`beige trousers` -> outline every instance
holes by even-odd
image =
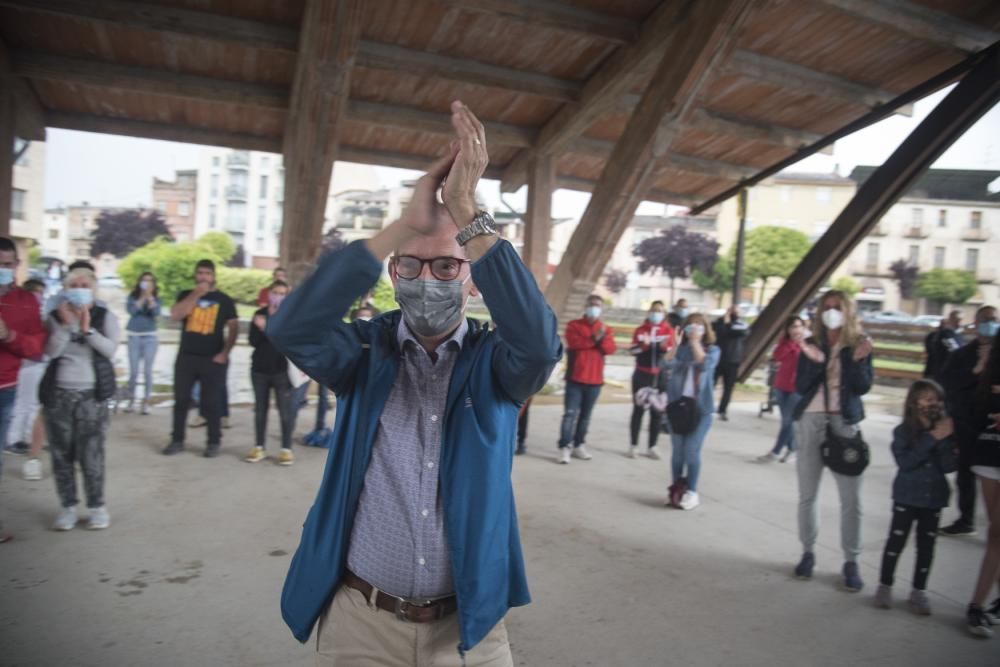
[[[438,621],[418,624],[401,621],[394,614],[371,605],[361,592],[347,586],[341,586],[319,621],[317,632],[317,666],[322,667],[462,667],[463,663],[457,648],[459,643],[458,614],[453,613]],[[480,643],[465,655],[465,667],[514,667],[504,621],[502,619]]]

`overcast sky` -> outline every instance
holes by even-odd
[[[151,184],[154,177],[172,180],[175,170],[197,168],[201,146],[55,129],[48,129],[45,202],[48,208],[88,201],[93,205],[148,206],[152,204]],[[912,117],[894,116],[838,142],[833,156],[816,155],[800,162],[792,169],[798,171],[838,172],[846,176],[857,164],[880,165],[946,94],[946,89],[917,103]],[[1000,106],[996,106],[946,152],[934,166],[945,168],[1000,169]],[[589,194],[559,190],[554,196],[553,215],[557,217],[578,217],[583,213]],[[394,186],[401,180],[413,178],[415,172],[388,168],[378,168],[384,186]],[[489,204],[499,205],[499,191],[497,182],[487,181],[481,187],[482,194]],[[524,204],[524,189],[519,193],[503,197],[514,207],[521,208]],[[640,210],[645,213],[662,212],[663,205],[644,204]],[[337,168],[349,169],[352,165],[338,163]]]

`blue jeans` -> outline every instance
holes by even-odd
[[[776,388],[775,392],[781,416],[781,425],[776,442],[771,454],[778,455],[786,446],[790,452],[795,452],[797,448],[795,440],[794,412],[801,398],[800,394],[793,392],[786,392]]]
[[[6,445],[8,431],[12,420],[17,390],[16,386],[12,386],[4,389],[0,389],[0,450]],[[0,452],[0,475],[2,475],[3,465],[3,456]]]
[[[572,381],[567,381],[564,399],[564,414],[562,419],[560,440],[558,444],[559,448],[564,448],[572,444],[575,448],[585,443],[586,436],[593,407],[600,393],[602,386],[583,384]]]
[[[140,363],[143,365],[144,375],[144,398],[148,399],[151,395],[153,386],[153,368],[159,342],[157,335],[145,335],[141,336],[129,335],[127,341],[129,361],[129,368],[128,395],[130,400],[134,399]]]
[[[692,432],[685,435],[671,434],[672,452],[671,462],[672,474],[672,479],[675,483],[682,477],[686,476],[688,487],[691,491],[697,491],[698,480],[700,475],[701,457],[701,451],[705,438],[713,420],[713,415],[709,413],[702,416]]]

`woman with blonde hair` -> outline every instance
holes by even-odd
[[[54,530],[68,531],[77,524],[77,494],[75,466],[77,461],[82,469],[90,529],[104,529],[110,525],[110,517],[105,505],[104,492],[105,461],[104,446],[109,417],[108,400],[114,393],[115,379],[112,361],[120,334],[118,321],[111,311],[94,303],[96,277],[90,269],[78,268],[69,272],[65,279],[65,298],[49,316],[46,323],[50,333],[45,350],[51,360],[39,390],[50,445],[53,472],[62,509],[54,524]]]
[[[855,436],[865,415],[861,397],[870,390],[873,378],[872,343],[860,330],[851,298],[841,291],[831,289],[821,297],[817,313],[812,323],[812,336],[802,341],[796,376],[796,389],[801,398],[796,410],[798,452],[797,467],[799,489],[798,526],[803,555],[795,570],[796,578],[811,579],[815,564],[814,547],[818,533],[817,497],[824,466],[821,451],[829,429],[838,436]],[[841,502],[841,544],[845,561],[842,569],[844,590],[859,592],[863,586],[857,563],[861,550],[861,475],[851,476],[833,472]]]
[[[670,419],[669,406],[667,422],[671,430],[672,455],[671,460],[672,482],[668,504],[686,510],[692,510],[700,504],[700,498],[697,491],[701,468],[701,449],[713,420],[714,410],[714,374],[720,358],[720,351],[715,342],[715,335],[705,316],[700,313],[692,313],[684,319],[680,327],[682,334],[680,344],[672,348],[660,365],[660,386],[666,390],[668,405],[686,397],[694,401],[690,424],[681,425]]]

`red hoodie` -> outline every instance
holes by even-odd
[[[660,362],[668,351],[675,346],[675,331],[666,320],[655,326],[647,319],[635,330],[630,351],[636,358],[636,369],[649,375],[658,375]]]
[[[796,374],[799,356],[801,352],[800,344],[783,335],[772,354],[772,359],[779,365],[774,381],[774,388],[793,394],[796,390]]]
[[[568,323],[565,334],[568,356],[567,379],[581,384],[596,385],[603,385],[604,356],[614,352],[616,348],[612,330],[598,320],[591,322],[584,317]],[[605,334],[600,341],[595,342],[594,333],[603,326]]]
[[[41,321],[39,302],[33,294],[18,287],[12,287],[6,294],[0,295],[0,316],[10,332],[8,340],[0,342],[0,390],[16,386],[22,358],[34,359],[42,356],[47,335]]]

